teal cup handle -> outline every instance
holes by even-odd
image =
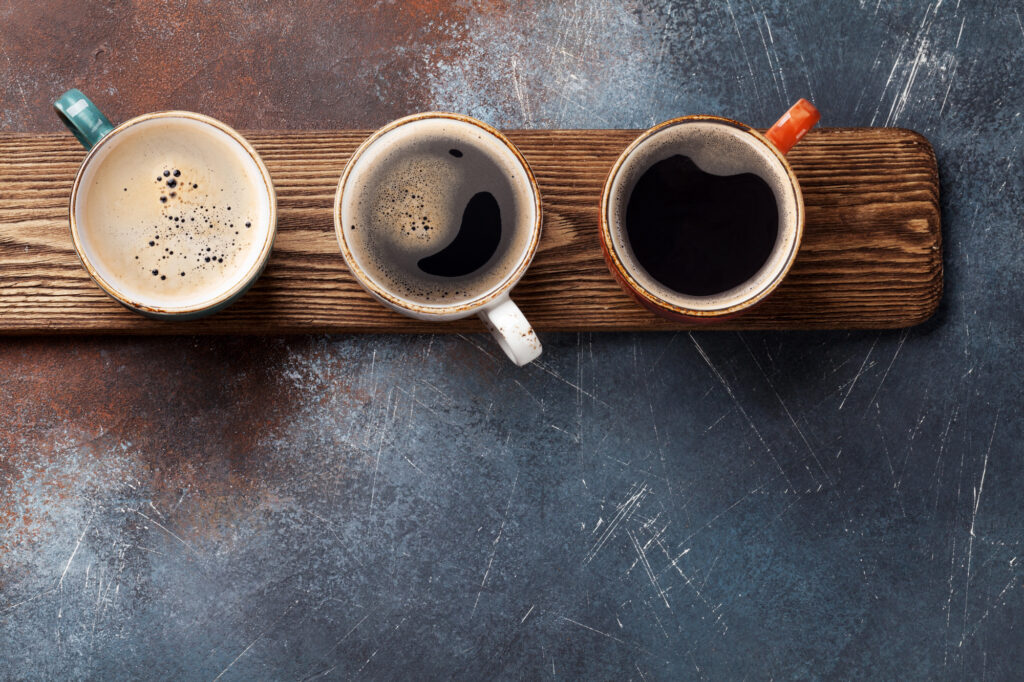
[[[78,89],[70,89],[60,96],[53,104],[55,110],[62,121],[82,144],[87,151],[115,128],[104,114]]]

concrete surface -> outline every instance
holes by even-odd
[[[1018,679],[1024,667],[1024,462],[1022,458],[1022,266],[1024,8],[1019,3],[947,0],[652,2],[379,2],[371,4],[201,2],[162,3],[0,2],[0,130],[59,130],[48,103],[67,87],[81,87],[116,121],[151,109],[201,110],[242,128],[373,127],[412,111],[450,108],[508,127],[634,127],[686,113],[717,113],[766,126],[798,96],[811,97],[829,125],[899,125],[923,132],[935,143],[942,179],[947,288],[938,316],[918,328],[892,332],[545,335],[541,362],[516,370],[485,336],[137,339],[3,339],[0,352],[0,678],[188,679],[423,678],[739,679],[743,678]]]

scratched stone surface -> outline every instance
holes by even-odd
[[[815,100],[829,126],[909,126],[933,140],[941,176],[947,294],[933,321],[904,331],[808,333],[548,334],[540,362],[516,370],[485,336],[352,336],[271,338],[7,338],[0,346],[0,678],[192,679],[421,678],[738,679],[742,678],[1017,679],[1024,668],[1024,471],[1022,266],[1024,9],[1019,2],[863,0],[839,3],[775,0],[671,3],[654,1],[285,3],[200,2],[75,4],[0,1],[0,130],[57,131],[49,103],[67,87],[81,87],[117,121],[148,110],[183,108],[209,113],[241,128],[369,128],[413,111],[448,108],[506,127],[642,127],[684,113],[721,113],[764,127],[800,95]]]

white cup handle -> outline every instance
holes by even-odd
[[[518,366],[522,366],[536,359],[542,353],[542,347],[530,324],[517,306],[507,294],[498,298],[495,302],[478,312],[480,318],[510,359]]]

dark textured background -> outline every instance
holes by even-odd
[[[505,127],[642,127],[683,113],[721,113],[764,127],[800,95],[814,99],[829,126],[909,126],[932,139],[940,162],[947,281],[940,313],[920,328],[890,332],[545,335],[541,362],[516,370],[485,336],[137,339],[3,339],[0,353],[0,675],[12,678],[468,678],[713,679],[813,677],[1019,679],[1024,665],[1024,524],[1022,267],[1024,8],[1020,2],[868,0],[829,3],[752,0],[682,3],[605,0],[570,3],[428,2],[327,3],[153,2],[98,4],[0,1],[0,130],[59,130],[49,104],[65,88],[80,87],[116,121],[150,110],[182,108],[206,112],[240,128],[372,128],[411,111],[456,110]]]

